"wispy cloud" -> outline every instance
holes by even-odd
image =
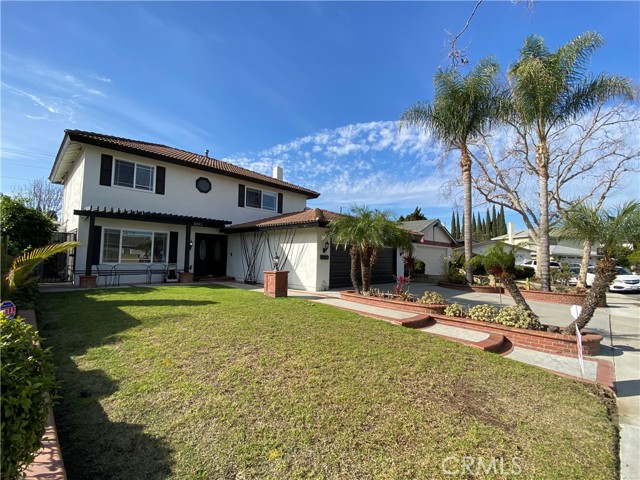
[[[269,175],[275,165],[283,166],[286,181],[312,188],[320,192],[322,197],[312,202],[315,206],[324,206],[335,209],[356,204],[366,204],[374,207],[404,210],[413,209],[417,205],[441,205],[440,187],[445,181],[437,170],[438,159],[442,157],[442,150],[428,133],[412,130],[399,131],[397,121],[378,121],[374,122],[347,125],[331,130],[323,130],[314,134],[295,139],[285,144],[279,144],[259,152],[241,154],[228,157],[226,161]]]

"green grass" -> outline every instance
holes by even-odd
[[[266,297],[258,293],[214,286],[174,286],[44,294],[40,324],[47,345],[54,349],[62,395],[54,411],[69,479],[129,478],[133,479],[302,478],[444,478],[442,467],[461,472],[463,457],[481,458],[486,466],[492,458],[504,460],[504,476],[497,467],[476,477],[505,478],[518,464],[521,478],[593,479],[616,478],[616,430],[596,389],[522,364],[415,331],[299,299]]]

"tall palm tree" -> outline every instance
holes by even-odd
[[[568,327],[568,332],[573,334],[577,328],[582,329],[591,319],[599,303],[604,299],[609,286],[617,275],[615,255],[621,245],[631,240],[640,230],[640,203],[632,201],[610,210],[603,210],[591,205],[579,204],[568,210],[558,226],[553,229],[554,236],[581,241],[588,241],[595,245],[599,245],[602,255],[596,266],[593,285],[583,301],[582,310],[576,321]]]
[[[463,228],[465,249],[465,257],[468,261],[472,256],[472,191],[471,170],[472,162],[468,147],[469,143],[481,132],[489,127],[491,121],[497,114],[501,104],[496,85],[496,78],[500,66],[489,58],[484,58],[467,76],[463,76],[455,69],[438,70],[433,79],[435,94],[433,104],[421,101],[408,109],[401,115],[400,128],[415,126],[423,128],[431,132],[434,137],[445,144],[448,149],[460,150],[460,166],[462,174],[463,194],[464,203]],[[466,265],[466,275],[468,283],[473,283],[473,275],[471,265]]]
[[[619,96],[633,98],[634,91],[631,81],[624,77],[602,74],[593,77],[586,71],[595,50],[603,45],[603,38],[598,33],[586,32],[563,45],[555,52],[550,52],[541,36],[533,35],[526,38],[520,53],[520,58],[508,69],[513,120],[530,130],[537,140],[535,158],[539,180],[539,252],[538,256],[542,290],[550,290],[549,241],[549,193],[548,189],[550,154],[548,147],[548,135],[553,129],[564,125],[595,106],[599,102],[605,101]]]
[[[385,246],[401,248],[407,252],[412,251],[411,241],[412,237],[410,233],[403,229],[393,220],[390,211],[371,210],[365,206],[356,206],[351,209],[352,214],[343,216],[331,222],[326,237],[331,238],[334,243],[346,249],[350,247],[351,269],[351,280],[356,293],[361,293],[357,276],[358,267],[360,267],[362,283],[362,293],[370,292],[372,272],[380,253]]]

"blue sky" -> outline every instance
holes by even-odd
[[[269,174],[276,163],[284,167],[285,180],[321,191],[321,197],[309,204],[337,211],[356,203],[406,214],[418,206],[430,217],[440,217],[447,225],[460,194],[445,199],[440,187],[457,168],[437,168],[441,150],[426,133],[414,132],[398,133],[396,122],[405,108],[419,100],[432,100],[432,77],[438,66],[447,66],[447,33],[460,31],[475,3],[465,2],[1,2],[1,129],[1,192],[9,192],[32,179],[48,175],[65,128],[86,130],[161,143],[195,152],[211,151],[209,155]],[[483,2],[461,42],[471,61],[493,54],[503,68],[516,59],[524,37],[533,33],[543,36],[552,50],[588,29],[603,34],[606,44],[593,58],[592,71],[624,74],[640,84],[640,2],[549,2],[537,1],[531,12],[524,2]],[[622,195],[637,196],[637,183],[632,182]]]

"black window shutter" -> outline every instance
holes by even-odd
[[[110,155],[102,154],[101,159],[100,181],[99,184],[106,186],[111,186],[112,172],[113,157]]]
[[[165,181],[166,171],[165,167],[157,166],[156,169],[156,184],[155,193],[163,195],[165,194]]]
[[[283,213],[283,195],[282,193],[278,193],[278,199],[277,212],[279,213]]]
[[[101,226],[94,226],[93,237],[93,242],[91,256],[91,265],[96,265],[100,264],[100,259],[102,236],[101,234],[102,228]]]
[[[239,184],[238,195],[238,206],[240,207],[244,207],[245,205],[245,185],[241,184]]]
[[[169,248],[168,263],[177,263],[178,245],[178,232],[171,231],[169,241]]]

